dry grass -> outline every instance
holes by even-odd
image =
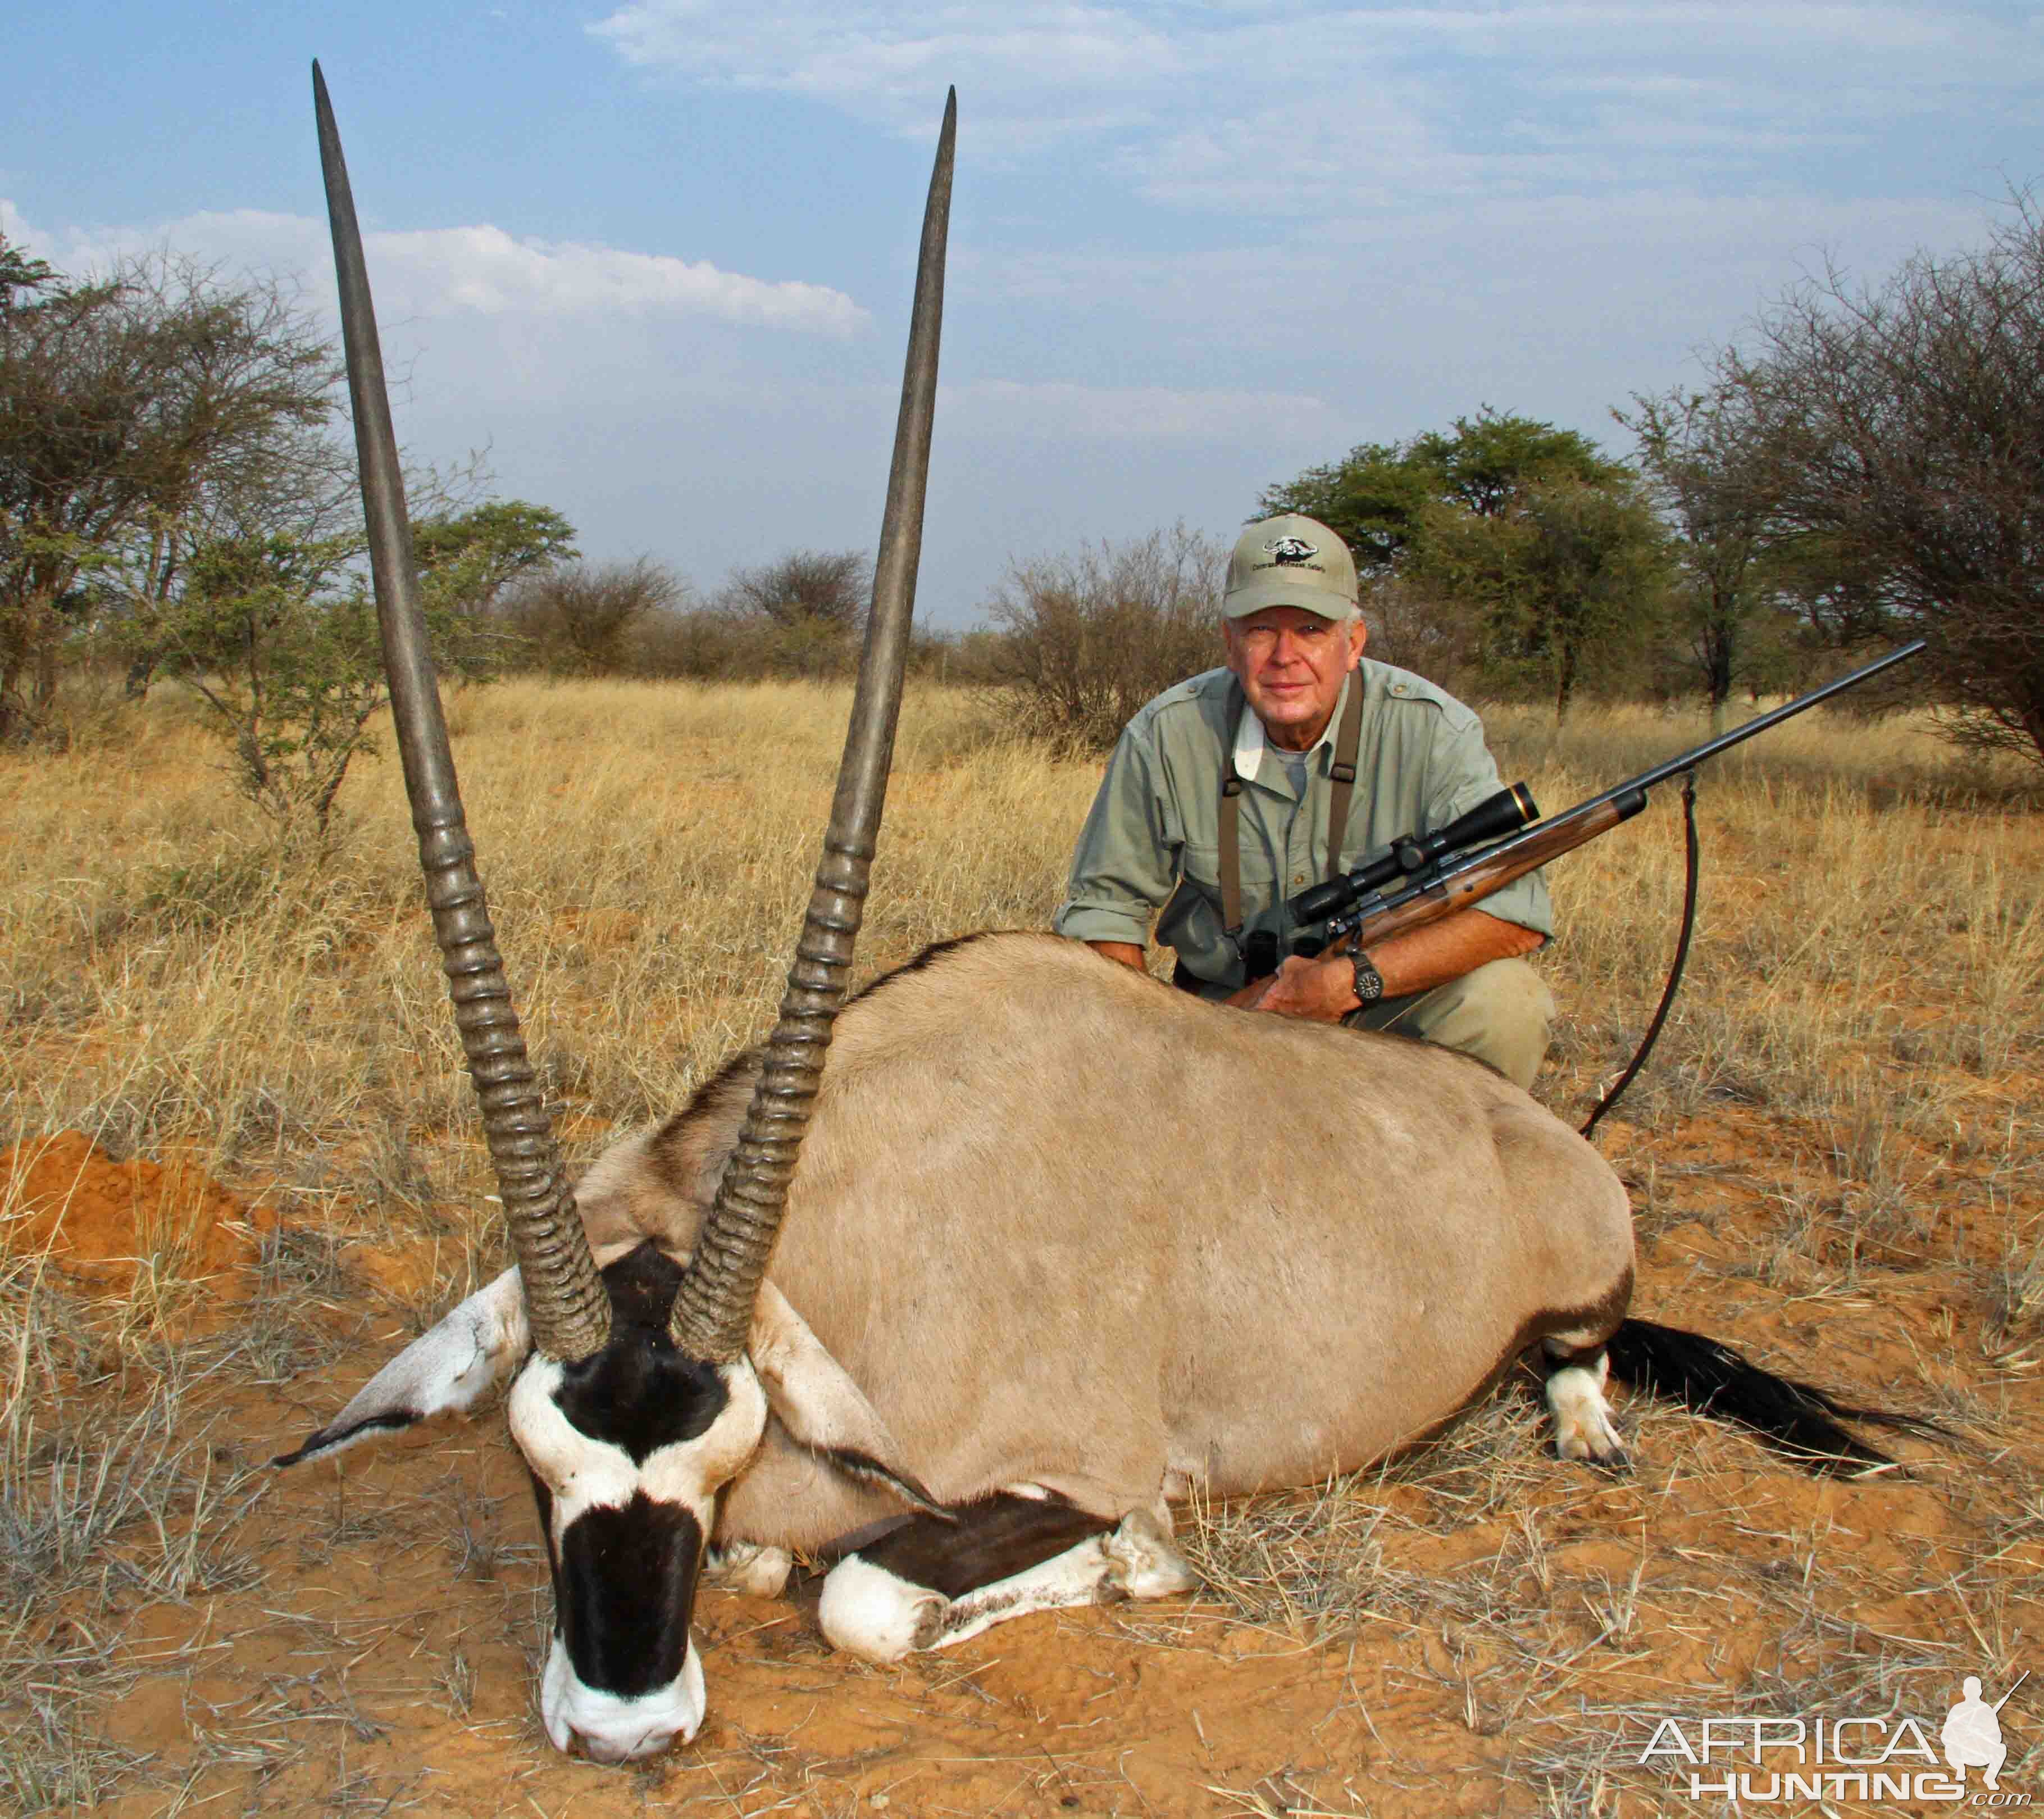
[[[1444,1710],[1491,1774],[1501,1811],[1654,1811],[1626,1718],[1715,1687],[1726,1712],[1904,1695],[1953,1667],[2004,1676],[2037,1627],[2021,1574],[2044,1528],[2034,1393],[2044,1357],[2044,824],[2019,778],[1960,764],[1920,728],[1815,716],[1746,748],[1705,781],[1703,929],[1675,1020],[1604,1144],[1635,1189],[1653,1309],[1959,1423],[1993,1461],[1979,1480],[1938,1467],[1891,1503],[1929,1526],[1878,1550],[1826,1539],[1736,1442],[1682,1416],[1638,1415],[1650,1472],[1616,1486],[1545,1460],[1529,1403],[1508,1394],[1429,1451],[1316,1493],[1201,1513],[1191,1541],[1214,1602],[1121,1615],[1131,1647],[1183,1651],[1225,1629],[1349,1655],[1335,1706],[1372,1771],[1352,1787],[1291,1762],[1201,1782],[1216,1811],[1423,1809],[1431,1767],[1381,1723],[1384,1708]],[[213,1172],[280,1209],[253,1317],[218,1315],[170,1255],[150,1259],[125,1298],[83,1301],[32,1256],[0,1269],[0,1567],[10,1598],[0,1645],[30,1671],[0,1685],[0,1798],[25,1811],[85,1804],[120,1785],[176,1790],[230,1770],[281,1790],[319,1766],[328,1806],[397,1809],[426,1794],[405,1775],[348,1765],[381,1733],[342,1674],[279,1669],[253,1701],[186,1709],[196,1753],[150,1764],[86,1716],[164,1669],[134,1637],[143,1611],[201,1609],[279,1569],[245,1420],[264,1393],[359,1343],[364,1328],[416,1329],[499,1263],[486,1171],[422,915],[394,762],[362,768],[336,852],[283,856],[234,800],[185,709],[159,700],[60,759],[0,759],[1,1140],[82,1128],[120,1155],[190,1146]],[[518,683],[454,703],[458,756],[504,948],[571,1156],[669,1106],[770,1018],[810,870],[842,728],[845,690]],[[928,690],[906,712],[863,965],[878,971],[961,929],[1046,923],[1096,774],[1001,736],[973,699]],[[1625,1058],[1659,991],[1681,882],[1672,789],[1642,822],[1565,860],[1553,879],[1565,936],[1549,956],[1566,1016],[1542,1092],[1575,1116]],[[292,1531],[298,1564],[393,1546],[504,1598],[501,1621],[434,1640],[407,1694],[464,1724],[539,1636],[527,1515],[494,1479],[440,1479],[415,1459],[404,1498],[337,1507],[319,1532]],[[1701,724],[1622,712],[1581,716],[1560,739],[1536,716],[1496,717],[1502,765],[1557,809],[1704,735]],[[797,1785],[822,1812],[837,1755],[782,1756],[757,1739],[727,1763],[750,1812]],[[345,1660],[371,1632],[342,1620],[284,1658]],[[1058,1770],[1105,1811],[1135,1783]],[[1838,1521],[1880,1525],[1879,1506],[1855,1503]],[[1358,1649],[1396,1657],[1367,1683]]]

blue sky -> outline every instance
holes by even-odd
[[[1228,538],[1264,486],[1366,440],[1397,440],[1490,402],[1623,443],[1608,407],[1696,378],[1695,350],[1732,337],[1767,299],[1828,257],[1873,280],[1917,247],[1943,252],[1981,241],[2009,186],[2043,177],[2044,10],[2018,5],[1638,0],[1330,6],[1258,0],[1219,4],[710,4],[186,6],[75,2],[0,17],[0,229],[71,272],[150,245],[303,276],[309,302],[331,307],[307,65],[321,58],[346,143],[390,360],[410,375],[398,417],[413,455],[444,461],[486,444],[501,491],[561,508],[593,556],[657,553],[709,591],[730,568],[793,548],[870,546],[879,521],[920,202],[947,83],[960,90],[960,150],[941,394],[920,606],[936,624],[970,624],[1011,560],[1185,521]]]

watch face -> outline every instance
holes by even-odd
[[[1381,976],[1365,955],[1353,956],[1354,990],[1360,1002],[1366,1004],[1377,1001],[1381,997],[1384,987]]]

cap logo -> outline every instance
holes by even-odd
[[[1274,539],[1263,546],[1265,552],[1274,557],[1278,565],[1304,563],[1317,553],[1316,547],[1300,537],[1288,535]]]

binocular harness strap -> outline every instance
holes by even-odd
[[[1244,786],[1234,761],[1235,733],[1247,704],[1239,679],[1231,684],[1224,717],[1224,766],[1219,810],[1219,872],[1225,936],[1239,948],[1244,918],[1241,898],[1239,798]],[[1356,777],[1364,690],[1359,671],[1350,672],[1331,772],[1333,782],[1326,843],[1328,883],[1342,875],[1342,847]]]

